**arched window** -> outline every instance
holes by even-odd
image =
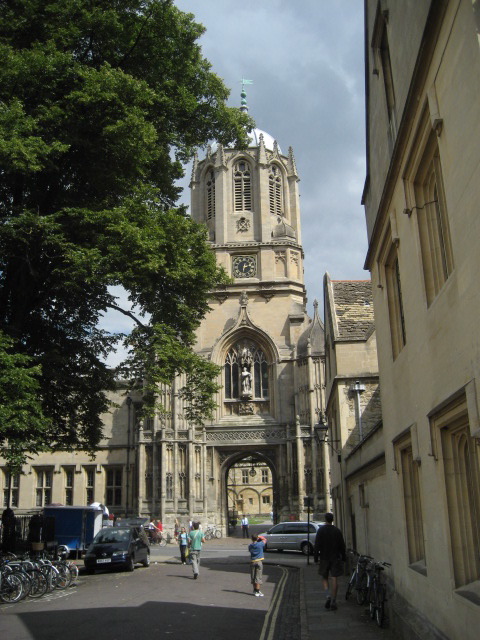
[[[252,211],[252,199],[251,176],[250,167],[246,161],[241,160],[235,164],[233,176],[234,182],[234,211]]]
[[[270,213],[273,215],[283,215],[282,186],[282,178],[280,169],[275,165],[270,166],[269,179],[269,199]]]
[[[213,169],[209,169],[206,174],[206,202],[207,220],[210,220],[215,217],[215,177]]]
[[[224,386],[226,399],[240,399],[244,398],[263,399],[267,399],[269,390],[268,375],[268,364],[263,350],[253,343],[243,341],[230,349],[226,356],[224,367]]]

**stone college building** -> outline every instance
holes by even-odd
[[[104,418],[104,438],[94,462],[83,453],[61,452],[36,456],[12,482],[9,495],[8,474],[3,466],[0,476],[5,506],[9,497],[15,513],[31,513],[50,503],[86,505],[94,501],[104,504],[115,514],[153,516],[171,527],[176,517],[183,523],[191,518],[219,526],[226,533],[228,521],[241,509],[247,514],[273,514],[277,520],[294,520],[305,517],[304,497],[313,496],[313,515],[318,517],[328,506],[328,485],[322,445],[314,439],[314,426],[324,411],[324,330],[316,309],[313,320],[307,317],[297,171],[292,148],[285,155],[271,135],[256,129],[250,135],[250,146],[244,151],[215,144],[208,148],[205,158],[194,161],[191,183],[191,214],[194,220],[207,226],[211,248],[233,282],[211,293],[210,312],[198,330],[197,351],[223,369],[215,419],[199,429],[186,422],[177,392],[184,382],[178,378],[171,387],[158,390],[167,412],[143,423],[136,417],[142,398],[126,395],[120,384],[114,407]],[[252,471],[242,475],[246,484],[258,472],[269,484],[253,482],[246,501],[241,499],[239,487],[229,489],[229,473],[236,465]],[[242,91],[242,109],[248,109]]]

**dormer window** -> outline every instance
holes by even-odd
[[[252,211],[252,200],[251,177],[250,167],[246,161],[241,160],[234,165],[234,211]]]
[[[210,220],[215,217],[215,177],[213,169],[207,170],[206,179],[206,202],[207,220]]]
[[[269,198],[270,212],[272,215],[276,215],[283,216],[282,188],[282,178],[280,169],[275,165],[270,166],[269,179]]]

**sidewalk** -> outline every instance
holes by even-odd
[[[338,607],[337,611],[330,611],[324,608],[325,598],[321,578],[318,574],[317,565],[313,563],[301,568],[300,587],[301,640],[318,640],[328,634],[328,640],[395,640],[396,637],[392,630],[388,628],[388,618],[385,624],[387,628],[379,628],[370,618],[365,606],[359,606],[356,602],[354,592],[347,602],[345,596],[347,576],[339,578],[339,588],[337,600]]]

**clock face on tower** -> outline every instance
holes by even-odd
[[[249,256],[235,256],[233,259],[233,276],[236,278],[248,278],[256,276],[256,261],[255,257]]]

